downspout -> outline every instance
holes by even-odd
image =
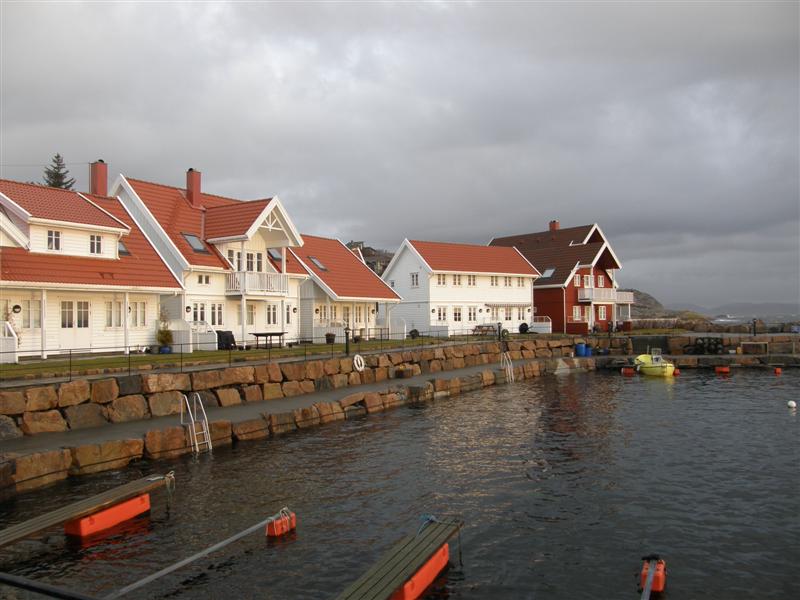
[[[130,306],[129,297],[129,293],[127,290],[124,294],[123,319],[124,327],[124,343],[125,347],[124,354],[129,354],[129,324],[128,313]],[[113,305],[115,302],[112,295],[112,319],[113,317]]]
[[[563,302],[562,300],[564,314],[563,319],[563,333],[566,333],[567,317],[566,293],[566,286],[562,286],[562,294]]]
[[[40,321],[41,343],[41,358],[45,359],[47,358],[46,337],[46,317],[47,313],[46,309],[47,293],[45,289],[41,289]]]

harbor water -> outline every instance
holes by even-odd
[[[456,516],[465,522],[459,540],[453,541],[453,563],[429,598],[506,599],[637,598],[637,576],[643,554],[658,553],[668,561],[667,599],[800,598],[800,416],[786,406],[800,391],[800,372],[736,371],[729,377],[686,371],[673,381],[594,372],[542,377],[275,438],[214,449],[213,455],[150,463],[141,468],[71,480],[1,502],[0,525],[4,527],[146,474],[174,469],[178,486],[168,507],[164,490],[154,492],[152,513],[123,525],[102,539],[86,545],[66,538],[57,530],[0,551],[0,569],[100,597],[232,535],[287,506],[298,514],[297,533],[273,543],[258,532],[133,593],[132,598],[332,599],[401,537],[417,530],[420,515]],[[0,586],[0,598],[33,598],[39,596]]]

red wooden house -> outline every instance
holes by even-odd
[[[577,334],[585,334],[592,331],[607,331],[630,317],[630,307],[633,302],[633,292],[618,291],[617,271],[621,268],[621,264],[599,226],[595,224],[561,229],[557,220],[550,222],[548,231],[495,238],[489,245],[515,247],[543,274],[534,283],[534,301],[536,316],[549,316],[552,322],[552,331]]]

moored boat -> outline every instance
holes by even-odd
[[[635,361],[636,369],[639,373],[650,376],[669,377],[673,376],[676,366],[663,358],[660,349],[654,348],[650,354],[642,354],[636,357]]]

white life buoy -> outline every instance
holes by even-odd
[[[353,358],[353,365],[357,372],[362,372],[365,367],[365,363],[364,359],[361,355],[357,354]]]

